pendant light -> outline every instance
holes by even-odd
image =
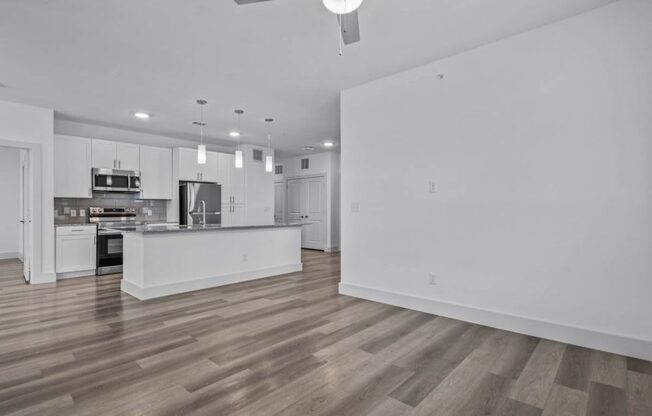
[[[271,118],[266,118],[265,121],[267,122],[268,128],[268,155],[266,156],[265,165],[265,171],[269,173],[273,172],[273,159],[271,147],[271,123],[275,120]]]
[[[207,103],[207,101],[199,98],[196,102],[200,105],[200,121],[198,122],[196,121],[192,123],[200,126],[200,143],[197,148],[197,164],[206,164],[206,147],[203,141],[203,129],[205,125],[203,118],[203,111],[204,107]]]
[[[240,142],[239,137],[241,136],[240,125],[240,121],[241,115],[245,112],[241,109],[237,109],[234,111],[236,115],[237,113],[238,124],[238,128],[237,132],[238,142],[235,153],[235,168],[240,169],[244,168],[243,167],[243,153],[241,149],[240,148]]]
[[[364,0],[323,0],[324,6],[330,11],[335,14],[339,14],[339,15],[351,13],[359,8],[363,1]]]

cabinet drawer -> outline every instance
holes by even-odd
[[[60,226],[56,228],[56,236],[67,235],[91,235],[96,234],[96,226],[94,225],[90,226],[86,225],[82,225],[78,226]]]

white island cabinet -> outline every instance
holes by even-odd
[[[289,225],[275,224],[271,225],[225,227],[221,226],[145,226],[123,233],[124,249],[122,290],[139,299],[148,299],[288,273],[302,270],[301,253],[301,225]]]

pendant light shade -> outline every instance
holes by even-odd
[[[273,172],[273,158],[271,155],[267,155],[269,156],[266,156],[265,169],[265,171],[269,173]]]
[[[206,164],[206,146],[202,144],[199,144],[197,150],[197,163],[200,164]]]
[[[203,118],[203,111],[204,107],[208,102],[205,100],[199,99],[195,102],[200,105],[200,121],[192,123],[200,126],[200,133],[201,141],[197,148],[197,163],[201,165],[206,163],[206,147],[203,142],[203,129],[205,125]]]
[[[241,136],[240,125],[240,121],[241,115],[245,112],[239,108],[234,111],[237,116],[237,120],[238,126],[237,135],[231,134],[232,137],[238,137],[238,141],[237,146],[235,153],[235,168],[239,169],[243,169],[243,153],[240,148],[240,144],[239,137]]]
[[[350,13],[358,9],[364,0],[323,0],[323,3],[326,8],[333,13],[341,15]]]
[[[265,170],[268,174],[269,173],[273,172],[273,159],[271,145],[271,123],[275,120],[271,118],[266,118],[265,121],[267,123],[268,127],[268,154],[265,159]]]

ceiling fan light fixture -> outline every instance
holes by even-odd
[[[335,14],[339,14],[339,15],[351,13],[359,8],[363,1],[364,0],[323,0],[324,6],[330,11]]]

